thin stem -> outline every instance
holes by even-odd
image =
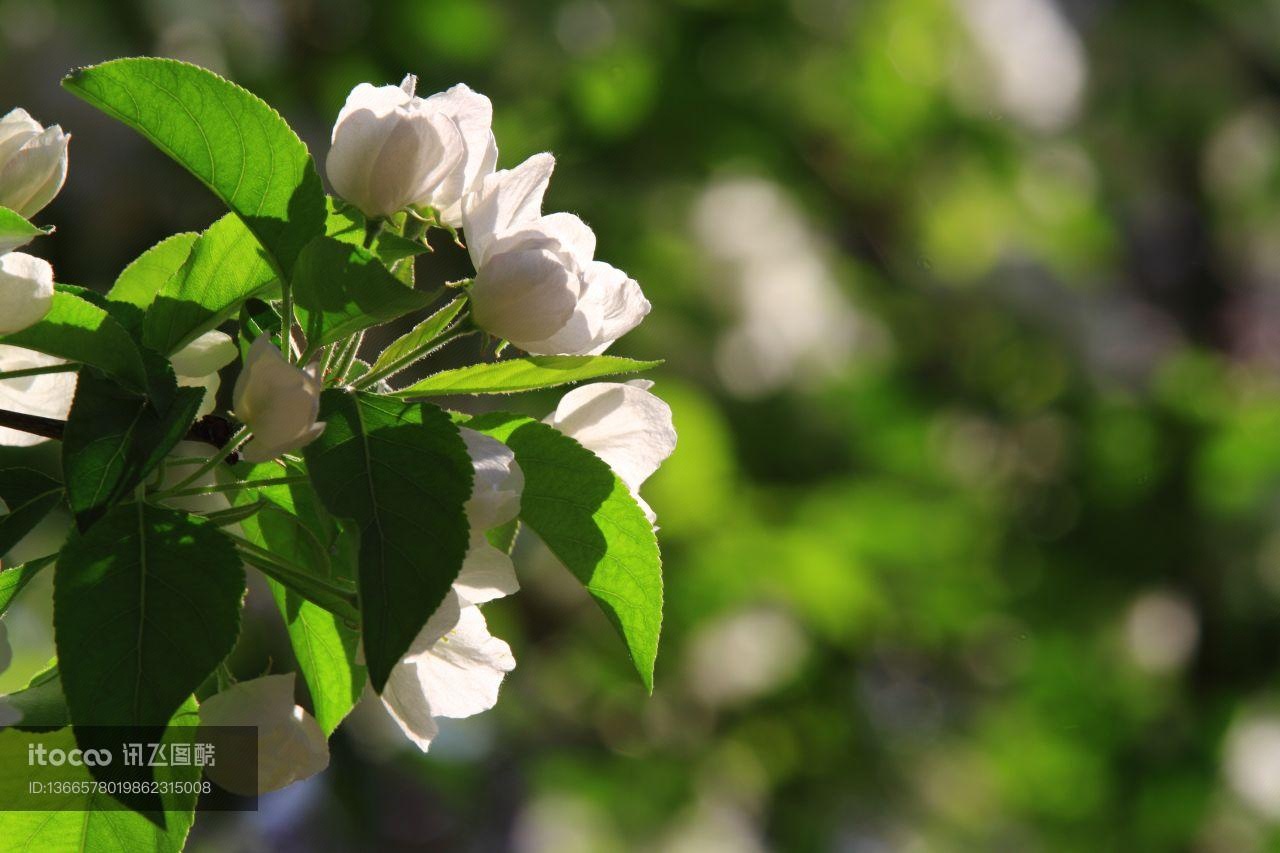
[[[293,356],[293,345],[292,334],[294,319],[293,302],[291,284],[288,280],[282,279],[281,284],[282,297],[280,345],[282,354],[286,360],[291,360]]]
[[[448,344],[465,336],[477,333],[479,330],[473,327],[469,327],[446,334],[429,342],[383,368],[364,375],[352,383],[353,387],[358,390],[368,387],[383,379],[391,376],[405,369],[416,361],[434,353]]]
[[[253,480],[239,481],[234,483],[176,489],[167,491],[159,496],[166,499],[170,498],[201,495],[236,491],[273,485],[285,485],[300,484],[308,482],[308,478],[299,476],[288,476],[284,477],[268,478]]]
[[[77,371],[82,365],[77,362],[68,363],[6,371],[0,371],[0,381],[42,375]]]
[[[160,492],[153,497],[157,499],[171,497],[174,493],[187,487],[228,458],[243,441],[249,431],[248,426],[241,426],[232,436],[225,446],[188,476],[168,489]]]
[[[363,330],[348,337],[343,343],[334,364],[331,376],[332,384],[341,384],[353,364],[358,353],[359,348],[363,341],[364,333]]]

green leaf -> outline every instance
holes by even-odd
[[[643,371],[660,365],[662,361],[643,361],[611,356],[529,356],[492,363],[470,365],[433,374],[406,388],[393,392],[398,396],[406,398],[472,394],[504,394],[553,387],[614,374]]]
[[[55,730],[70,725],[70,718],[56,665],[34,676],[25,688],[0,698],[0,703],[16,710],[22,715],[16,726],[25,731],[40,731]]]
[[[268,582],[277,605],[285,621],[294,653],[311,695],[315,718],[327,736],[333,732],[358,701],[367,677],[364,665],[357,663],[359,632],[329,611],[270,577]],[[315,567],[325,579],[349,582],[355,578],[355,555],[344,540],[350,538],[320,506],[318,498],[307,482],[267,486],[239,493],[236,499],[238,504],[256,500],[266,501],[268,507],[241,525],[243,535],[252,542],[296,564]],[[236,469],[242,479],[264,479],[284,475],[306,474],[304,467],[293,464],[264,463]]]
[[[174,353],[203,333],[212,329],[236,313],[246,300],[266,290],[278,279],[255,237],[236,216],[228,215],[220,219],[202,234],[192,247],[189,257],[179,272],[166,280],[146,314],[143,326],[143,342],[152,349],[166,355]]]
[[[359,209],[334,196],[326,196],[326,212],[325,235],[354,246],[363,246],[366,236],[366,219]]]
[[[146,388],[146,375],[137,345],[127,331],[103,309],[70,293],[59,291],[54,294],[50,311],[41,321],[19,332],[0,337],[0,343],[34,350],[71,361],[92,365],[109,374],[131,389],[141,391]]]
[[[325,229],[325,199],[319,177],[306,147],[278,113],[251,93],[207,70],[178,61],[153,58],[124,58],[77,70],[63,79],[64,88],[138,131],[204,183],[247,224],[284,274],[288,275],[304,245]]]
[[[63,688],[82,749],[111,736],[99,726],[162,726],[230,652],[238,635],[241,600],[245,590],[244,572],[232,542],[214,526],[196,516],[139,502],[115,507],[86,533],[72,536],[60,554],[54,580],[54,629]]]
[[[446,330],[467,304],[466,296],[460,296],[422,321],[409,332],[388,346],[381,354],[370,370],[381,374],[390,375],[409,366],[416,360],[427,355],[431,347]]]
[[[0,616],[5,612],[19,593],[41,570],[55,561],[57,555],[48,555],[20,565],[0,570]]]
[[[321,237],[312,242],[299,257],[293,281],[293,297],[310,347],[318,347],[346,337],[360,330],[383,323],[427,306],[431,300],[429,295],[408,288],[393,276],[374,255],[364,249],[327,237]]]
[[[552,427],[525,417],[500,412],[473,418],[465,425],[504,442],[513,450],[525,478],[520,518],[586,587],[620,631],[645,686],[651,690],[661,626],[663,586],[660,555],[653,528],[625,484],[598,457]]]
[[[163,814],[143,814],[123,809],[113,803],[103,805],[103,793],[72,792],[48,797],[43,811],[0,811],[0,848],[9,851],[110,851],[114,853],[180,853],[193,822],[197,794],[163,794]],[[165,731],[163,739],[166,744],[194,742],[199,720],[194,700],[188,697]],[[32,773],[23,761],[0,762],[0,791],[24,791]],[[200,780],[200,767],[157,767],[157,781],[195,783]],[[6,756],[19,754],[30,737],[15,729],[0,730],[0,749]],[[40,738],[48,748],[68,751],[78,747],[71,729]],[[60,782],[91,784],[92,778],[85,767],[57,767]]]
[[[83,530],[108,508],[129,495],[189,430],[203,397],[204,388],[178,387],[168,363],[151,353],[147,360],[153,364],[153,395],[139,397],[97,371],[82,371],[62,441],[63,467],[69,504]]]
[[[352,519],[359,528],[358,586],[360,594],[364,647],[371,684],[381,692],[391,671],[448,592],[459,571],[467,549],[469,529],[464,507],[471,493],[472,467],[458,429],[440,409],[424,404],[408,404],[375,395],[330,389],[322,395],[320,418],[328,424],[323,434],[304,451],[313,484],[325,506],[335,517]]]
[[[182,270],[200,234],[191,232],[183,232],[171,236],[145,251],[122,271],[106,297],[117,309],[114,315],[135,336],[141,332],[144,315],[164,285]]]
[[[280,313],[267,302],[257,299],[250,299],[243,304],[239,316],[239,326],[238,343],[241,359],[245,359],[253,341],[264,334],[270,334],[273,342],[278,346],[282,324]]]
[[[39,471],[28,468],[10,468],[0,471],[0,497],[8,509],[7,513],[0,516],[0,557],[8,552],[50,512],[62,501],[63,487],[59,481]]]
[[[41,228],[34,225],[25,218],[11,209],[0,206],[0,255],[9,252],[26,244],[36,237],[46,235],[53,231],[52,227]]]

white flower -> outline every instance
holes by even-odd
[[[474,478],[472,495],[466,506],[467,515],[473,532],[488,530],[506,523],[518,515],[524,480],[522,472],[515,460],[515,455],[506,445],[488,436],[464,427],[460,431],[474,469]]]
[[[509,555],[487,543],[484,531],[504,524],[517,516],[524,477],[510,448],[489,437],[464,427],[461,432],[476,472],[472,496],[466,507],[471,533],[470,547],[454,587],[418,635],[405,657],[394,667],[382,695],[383,703],[407,736],[425,752],[438,730],[434,717],[467,717],[489,709],[496,703],[500,682],[516,664],[507,643],[490,635],[478,605],[516,592],[519,587]]]
[[[539,218],[543,199],[555,164],[554,157],[548,153],[541,153],[532,156],[514,168],[495,172],[483,177],[478,188],[464,199],[462,216],[467,246],[474,265],[478,271],[488,257],[490,244],[499,235]]]
[[[246,795],[262,794],[277,790],[323,771],[329,765],[329,753],[326,739],[316,720],[294,701],[295,675],[291,673],[261,677],[240,682],[210,697],[199,707],[202,725],[217,727],[248,726],[257,727],[256,789],[247,777],[250,758],[238,749],[220,749],[215,752],[215,762],[205,768],[212,780],[231,792]]]
[[[648,391],[653,383],[646,380],[634,380],[627,383],[591,383],[573,389],[562,398],[555,411],[544,421],[577,441],[608,464],[631,491],[652,523],[656,518],[652,510],[639,496],[640,486],[674,450],[677,438],[669,405]]]
[[[324,424],[316,422],[322,388],[318,363],[301,370],[289,363],[274,345],[267,334],[255,340],[246,356],[244,364],[233,391],[234,412],[237,418],[250,427],[254,435],[242,452],[242,459],[251,462],[266,461],[302,447],[314,440],[323,432]]]
[[[532,354],[596,355],[641,322],[651,308],[636,282],[618,269],[594,259],[596,236],[578,217],[564,212],[540,216],[541,203],[555,162],[550,154],[533,156],[519,167],[490,175],[466,201],[463,216],[467,244],[477,271],[471,291],[472,315],[478,326]]]
[[[222,332],[214,330],[203,334],[171,356],[171,362],[174,369],[178,385],[186,387],[204,387],[205,395],[195,417],[201,418],[211,413],[215,407],[217,392],[220,386],[219,370],[232,362],[239,353],[233,338]]]
[[[382,694],[383,703],[409,739],[425,751],[438,732],[436,717],[459,718],[471,716],[494,707],[504,674],[514,669],[515,661],[507,644],[489,634],[485,621],[478,607],[463,604],[456,592],[450,592],[419,634],[404,658],[392,671]]]
[[[449,89],[421,100],[420,107],[426,114],[447,116],[454,122],[459,132],[463,153],[453,169],[425,196],[414,201],[415,205],[430,205],[438,210],[442,222],[456,228],[462,226],[462,199],[478,188],[483,178],[493,173],[496,164],[498,151],[492,129],[492,105],[488,98],[472,90],[464,84],[457,84]]]
[[[52,268],[47,261],[21,252],[10,252],[0,256],[0,334],[9,334],[23,330],[43,319],[52,306],[54,290],[54,276]]]
[[[22,413],[63,420],[68,417],[76,388],[77,376],[75,372],[69,371],[0,380],[0,408]],[[28,349],[7,345],[0,345],[0,372],[21,370],[59,365],[66,363],[61,359]],[[48,440],[22,431],[0,427],[0,446],[29,446]]]
[[[466,506],[470,530],[470,544],[463,566],[452,587],[465,604],[477,605],[515,592],[519,588],[510,556],[489,544],[484,531],[506,524],[518,515],[524,479],[513,452],[503,443],[465,427],[461,432],[474,468],[475,475],[472,495]]]
[[[28,218],[40,211],[57,195],[66,178],[68,158],[67,150],[70,137],[57,125],[45,128],[21,108],[13,110],[0,119],[0,204]]]
[[[399,87],[361,84],[353,88],[333,128],[331,146],[325,169],[336,193],[371,217],[386,217],[432,196],[466,159],[467,150],[458,124],[446,113],[425,110],[423,100],[414,96],[415,77],[408,75]]]

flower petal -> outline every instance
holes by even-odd
[[[591,383],[574,389],[566,394],[546,422],[577,441],[603,459],[635,493],[640,486],[675,449],[676,439],[670,407],[645,388],[622,383]]]
[[[483,265],[490,243],[500,233],[536,219],[540,216],[542,202],[554,167],[554,157],[548,153],[540,153],[532,156],[513,169],[498,171],[483,178],[478,189],[463,200],[462,220],[467,244],[474,266],[478,269]]]

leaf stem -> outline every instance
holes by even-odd
[[[158,496],[167,499],[168,498],[192,496],[229,492],[272,485],[288,485],[305,483],[309,481],[307,477],[297,476],[280,477],[241,481],[228,484],[219,484],[211,486],[203,486],[169,490]]]
[[[332,384],[340,384],[350,369],[358,353],[359,348],[363,341],[364,333],[363,330],[352,335],[345,340],[338,351],[331,374]]]
[[[455,325],[455,330],[429,341],[381,369],[366,374],[351,384],[358,390],[366,388],[385,378],[404,370],[414,362],[435,352],[452,342],[468,335],[477,333],[479,330],[474,327],[458,329]],[[463,314],[461,320],[465,322],[468,315]]]
[[[260,569],[264,574],[295,591],[304,598],[346,620],[359,624],[359,613],[356,597],[353,593],[310,574],[303,568],[292,563],[240,536],[224,531],[234,541],[242,559]]]
[[[9,371],[0,371],[0,381],[42,375],[77,371],[82,365],[78,362],[69,362],[67,363],[20,369]]]
[[[171,497],[177,492],[189,486],[198,479],[224,461],[237,449],[249,432],[248,426],[241,426],[221,449],[185,478],[167,489],[160,492],[153,496],[156,500]]]

